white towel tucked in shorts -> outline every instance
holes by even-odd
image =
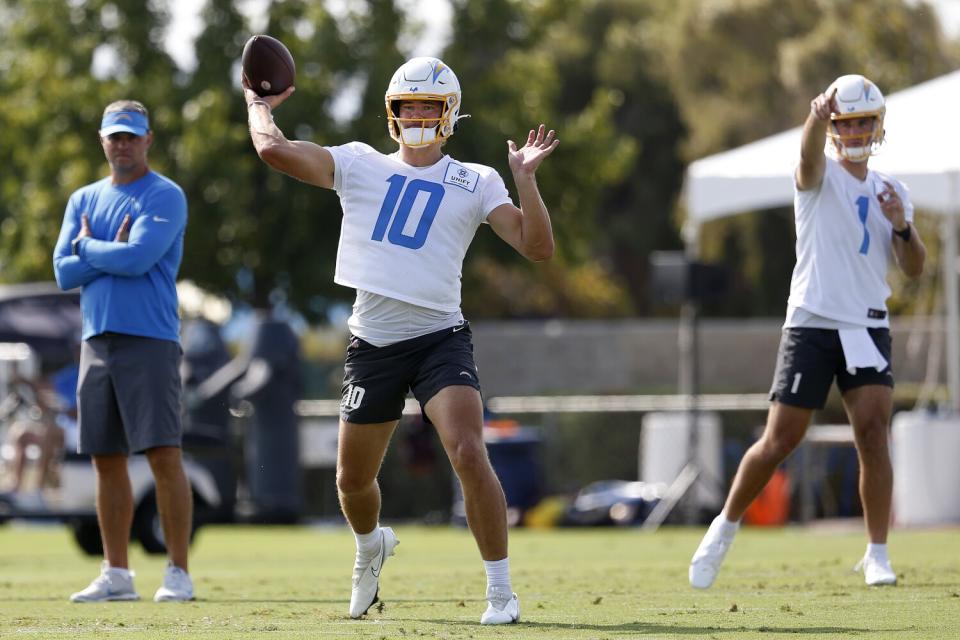
[[[839,329],[838,332],[847,366],[847,371],[852,375],[856,373],[856,369],[873,367],[879,372],[887,368],[888,362],[880,352],[870,336],[867,328],[857,328],[855,329]]]

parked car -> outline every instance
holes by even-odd
[[[52,282],[16,285],[0,285],[0,402],[13,392],[10,382],[14,373],[32,375],[53,370],[74,360],[81,329],[79,290],[62,292]],[[87,553],[98,555],[103,553],[95,507],[95,473],[89,457],[66,451],[58,467],[59,488],[43,491],[43,500],[23,501],[20,496],[0,493],[0,524],[15,518],[62,521],[70,527],[79,546]],[[189,445],[195,441],[200,459],[219,462],[209,438],[199,433],[184,435],[184,468],[194,496],[193,532],[205,522],[228,520],[232,514],[224,514],[222,507],[233,504],[233,495],[225,499],[209,466],[190,458]],[[128,465],[135,505],[132,538],[137,539],[148,553],[166,553],[156,504],[154,479],[145,456],[138,455],[129,457]],[[8,443],[0,447],[0,474],[9,469],[14,448]],[[12,415],[10,420],[0,420],[0,443],[5,443],[6,428],[14,421]],[[21,413],[29,414],[31,407],[25,407]]]
[[[88,455],[67,454],[59,467],[60,485],[58,489],[45,492],[43,503],[25,504],[10,495],[0,495],[0,523],[11,519],[50,520],[62,521],[70,527],[77,543],[85,553],[101,556],[103,550],[95,507],[95,473]],[[128,466],[135,506],[131,538],[138,540],[146,552],[153,554],[165,554],[166,549],[156,503],[154,479],[145,456],[138,455],[129,457]],[[204,514],[219,508],[221,497],[211,473],[185,456],[184,467],[194,497],[194,514],[191,541],[197,528],[207,521]]]
[[[610,480],[592,482],[581,490],[567,510],[563,523],[572,526],[624,526],[641,524],[655,506],[666,490],[666,486],[636,481]]]

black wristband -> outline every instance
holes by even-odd
[[[893,233],[901,238],[905,242],[909,242],[911,235],[911,227],[909,222],[906,227],[902,230],[898,230],[894,229]]]

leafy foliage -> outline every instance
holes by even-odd
[[[946,41],[927,5],[899,0],[819,2],[815,0],[542,0],[452,0],[452,39],[440,56],[456,70],[463,86],[465,119],[446,150],[453,156],[494,166],[513,188],[506,160],[506,140],[522,143],[527,131],[542,122],[557,130],[562,144],[537,175],[552,215],[559,253],[549,264],[528,264],[484,227],[463,268],[465,310],[472,317],[618,316],[654,312],[647,291],[649,251],[680,247],[678,199],[685,162],[801,123],[810,98],[838,74],[862,70],[888,93],[954,68],[960,60],[960,45]],[[349,301],[353,293],[331,283],[339,230],[339,206],[334,193],[306,186],[268,169],[251,148],[238,83],[238,59],[251,28],[233,0],[209,0],[204,4],[195,70],[178,69],[161,46],[170,18],[165,3],[130,0],[0,0],[0,158],[0,279],[11,282],[52,278],[50,255],[68,194],[107,173],[95,135],[102,108],[113,100],[132,96],[148,105],[156,134],[150,165],[183,185],[191,206],[182,276],[212,291],[260,308],[285,302],[312,318],[322,318],[332,305]],[[277,123],[291,137],[332,145],[361,139],[386,152],[395,147],[386,132],[382,95],[388,78],[407,56],[420,26],[394,2],[321,3],[304,0],[271,0],[264,31],[285,41],[298,63],[297,93],[276,112]],[[787,210],[775,216],[743,216],[709,224],[703,252],[735,269],[735,291],[714,314],[780,314],[792,259],[792,220]]]
[[[954,69],[960,60],[941,34],[933,12],[926,4],[889,0],[865,3],[848,0],[827,3],[814,0],[753,0],[749,2],[728,2],[724,0],[685,0],[666,21],[670,26],[661,33],[670,69],[670,82],[691,132],[684,149],[685,158],[692,159],[734,147],[803,123],[810,101],[842,73],[862,73],[877,83],[887,95]],[[734,290],[724,303],[712,305],[709,311],[721,315],[779,315],[783,312],[793,264],[793,210],[784,207],[773,215],[745,215],[708,222],[701,232],[701,250],[706,259],[724,263],[734,274]],[[936,245],[936,235],[924,235],[927,245]]]

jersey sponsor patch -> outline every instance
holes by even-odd
[[[472,193],[474,192],[479,181],[479,173],[454,162],[450,162],[447,167],[443,183],[460,187]]]

